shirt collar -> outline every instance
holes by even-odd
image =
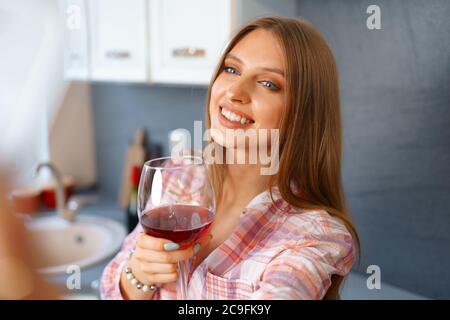
[[[264,212],[269,211],[272,206],[274,201],[277,207],[281,207],[285,208],[288,204],[282,197],[277,186],[273,186],[272,189],[273,202],[268,189],[255,196],[246,206],[244,212],[241,214],[246,214],[254,210],[258,211],[262,211]]]

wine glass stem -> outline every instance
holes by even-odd
[[[189,261],[179,261],[178,264],[179,273],[179,277],[177,283],[177,299],[180,300],[187,300],[187,289],[188,285],[189,267]]]

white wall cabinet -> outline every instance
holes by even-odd
[[[151,83],[185,85],[208,85],[219,57],[234,29],[251,18],[264,15],[275,15],[294,16],[296,12],[295,0],[274,1],[262,0],[62,0],[65,7],[75,4],[79,6],[86,17],[83,32],[70,35],[72,57],[71,68],[66,69],[66,77],[99,81],[143,82]]]
[[[207,84],[209,81],[220,53],[226,42],[235,23],[234,14],[231,6],[233,1],[227,0],[192,0],[188,1],[180,0],[149,0],[149,28],[150,58],[150,81],[157,83],[184,84]]]
[[[141,82],[145,82],[148,78],[146,18],[147,0],[91,0],[89,3],[89,21],[91,57],[91,76],[93,80],[101,80]]]

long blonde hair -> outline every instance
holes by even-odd
[[[280,17],[263,17],[247,23],[234,34],[224,51],[217,66],[208,89],[206,101],[206,126],[208,130],[211,126],[209,108],[212,86],[222,69],[225,57],[242,38],[252,31],[260,28],[270,31],[279,40],[285,56],[286,84],[285,88],[286,104],[280,125],[279,168],[277,175],[271,177],[268,187],[269,191],[276,184],[284,200],[293,206],[300,208],[327,211],[331,216],[341,219],[351,234],[359,250],[360,246],[358,234],[350,218],[343,191],[341,173],[342,135],[338,75],[334,56],[322,35],[308,22],[302,19],[295,19]],[[216,193],[218,203],[221,196],[221,191],[226,172],[226,165],[214,164],[211,169],[213,187]],[[331,285],[324,299],[339,299],[339,290],[343,277],[333,276]]]

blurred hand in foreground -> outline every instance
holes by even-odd
[[[36,271],[32,258],[32,254],[28,234],[22,220],[13,213],[12,209],[7,197],[8,193],[8,182],[5,174],[0,169],[0,299],[58,299],[58,294],[56,288],[51,285],[40,275]]]

